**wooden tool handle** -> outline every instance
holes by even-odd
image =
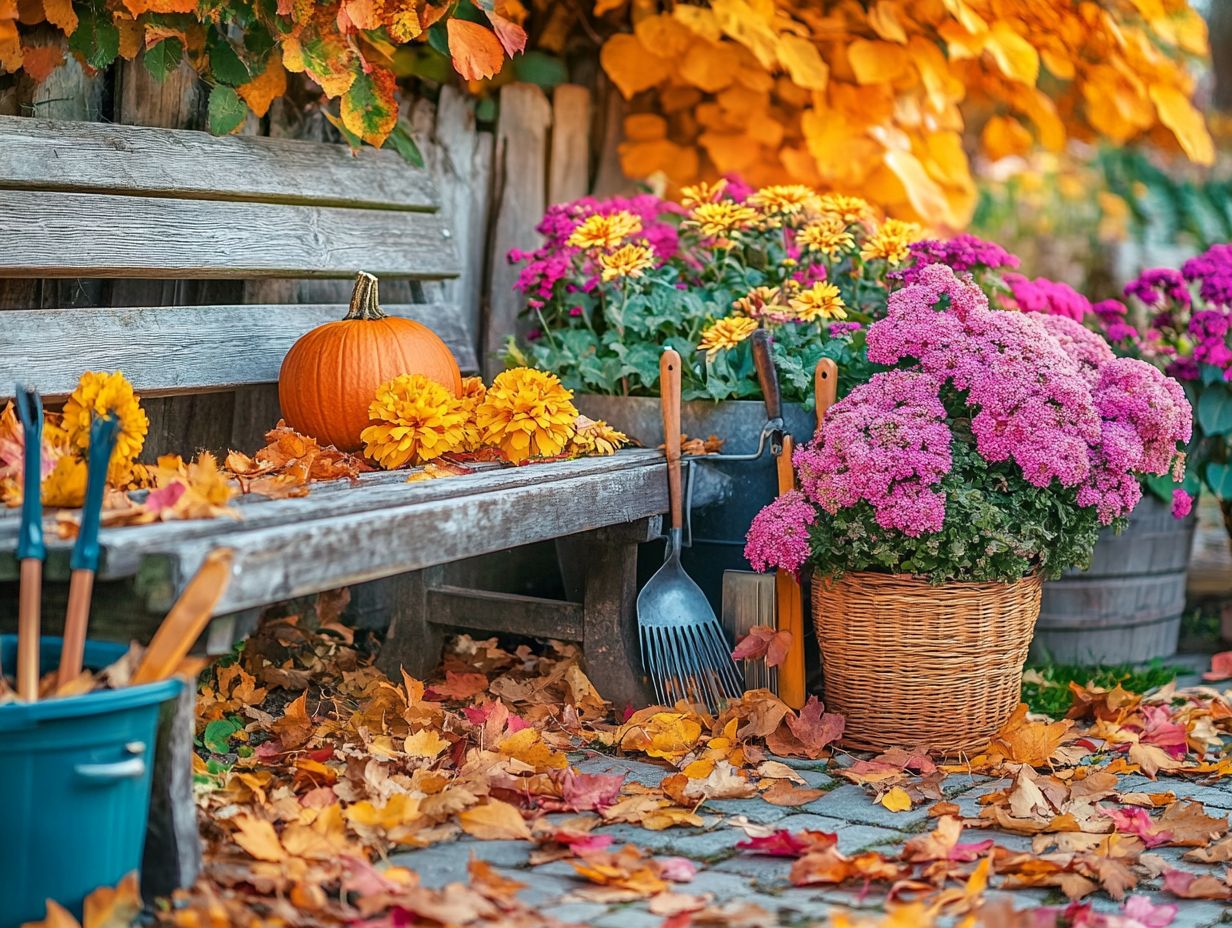
[[[20,699],[31,702],[38,699],[40,630],[41,626],[41,602],[42,560],[35,558],[27,558],[20,561],[18,646],[16,674],[17,690]]]
[[[207,624],[230,581],[233,551],[227,548],[216,548],[209,552],[198,571],[188,583],[153,637],[132,678],[133,685],[154,682],[170,677],[185,657]]]
[[[838,383],[838,372],[836,363],[831,358],[821,358],[816,366],[814,375],[815,407],[817,423],[817,430],[821,429],[825,414],[835,402]]]
[[[778,695],[785,704],[794,709],[802,708],[806,700],[804,640],[803,595],[797,579],[787,571],[777,571],[775,582],[777,628],[781,631],[788,631],[791,635],[791,645],[778,673]],[[791,462],[794,442],[790,435],[784,435],[783,453],[776,460],[779,495],[795,489],[795,477]]]
[[[765,403],[767,418],[771,420],[782,418],[782,407],[780,387],[772,352],[773,340],[769,330],[759,329],[752,334],[752,349],[755,368]]]
[[[673,348],[665,348],[660,359],[660,382],[665,454],[667,459],[668,471],[671,528],[683,528],[683,504],[681,484],[681,357]]]
[[[77,678],[82,673],[84,652],[94,575],[93,569],[78,569],[71,572],[69,594],[57,682],[57,689],[62,688]]]

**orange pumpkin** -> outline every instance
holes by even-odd
[[[368,410],[380,385],[402,374],[423,374],[461,395],[461,375],[456,361],[447,345],[427,327],[412,320],[387,316],[379,307],[377,278],[362,271],[358,276],[348,314],[341,320],[324,324],[303,335],[286,354],[279,375],[279,397],[283,418],[296,430],[347,452],[361,449],[360,433],[369,425]]]

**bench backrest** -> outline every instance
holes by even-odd
[[[435,184],[427,172],[408,166],[394,151],[366,149],[354,155],[346,146],[253,137],[214,138],[203,132],[0,117],[0,278],[176,278],[180,279],[351,278],[360,268],[385,279],[441,280],[459,274],[449,221],[440,214]],[[141,394],[158,396],[275,382],[284,352],[304,331],[344,313],[342,305],[243,305],[140,308],[33,309],[0,313],[0,398],[9,395],[16,379],[33,384],[51,398],[70,391],[84,369],[123,369]],[[449,343],[464,370],[476,370],[475,339],[456,307],[402,303],[385,309],[427,323]]]

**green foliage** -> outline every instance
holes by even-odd
[[[214,754],[225,754],[230,752],[230,738],[245,726],[238,718],[230,717],[209,722],[202,735],[201,742],[204,748]]]
[[[818,518],[810,530],[811,566],[820,576],[838,576],[849,571],[876,571],[926,576],[934,584],[960,581],[983,582],[1013,582],[1037,570],[1050,580],[1074,565],[1086,566],[1100,529],[1095,509],[1076,505],[1075,490],[1040,489],[1026,482],[1008,463],[990,464],[979,455],[970,434],[956,433],[952,446],[953,468],[941,484],[946,496],[946,516],[941,531],[914,537],[878,526],[872,506],[867,501]]]
[[[211,90],[207,113],[209,130],[214,134],[219,135],[230,134],[238,130],[247,119],[248,109],[233,88],[217,83]]]
[[[1023,679],[1022,698],[1032,712],[1045,714],[1054,718],[1064,717],[1072,703],[1072,695],[1069,688],[1071,682],[1080,686],[1110,689],[1118,685],[1128,692],[1140,694],[1165,685],[1176,678],[1180,669],[1154,661],[1144,667],[1122,665],[1109,667],[1051,664],[1029,668]]]

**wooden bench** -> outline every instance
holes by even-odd
[[[458,273],[449,223],[440,213],[432,177],[389,152],[265,138],[212,138],[205,133],[0,117],[0,282],[10,278],[241,280],[250,305],[29,308],[0,312],[0,404],[18,380],[38,387],[53,404],[72,390],[82,370],[123,370],[143,398],[204,393],[273,384],[286,350],[304,331],[343,314],[343,305],[288,305],[264,301],[269,279],[351,278],[360,267],[385,280],[413,281],[401,291],[415,300],[386,306],[386,311],[424,321],[449,343],[464,370],[477,369],[475,325],[450,306],[422,302],[430,283]],[[619,705],[644,701],[634,617],[636,544],[657,535],[657,517],[666,507],[666,480],[658,452],[634,449],[611,456],[512,468],[489,465],[479,474],[407,484],[404,473],[374,473],[351,483],[314,484],[305,498],[273,500],[248,495],[237,501],[242,520],[189,521],[104,529],[92,636],[146,639],[209,549],[222,545],[235,550],[233,578],[207,635],[212,653],[228,649],[257,609],[282,600],[390,577],[391,623],[380,661],[387,670],[423,675],[439,660],[443,631],[450,626],[581,641],[590,677],[603,695]],[[586,572],[577,602],[478,591],[451,581],[450,562],[565,536]],[[15,510],[0,514],[0,622],[12,626],[17,517]],[[68,569],[68,545],[49,530],[47,633],[55,633]],[[263,391],[266,428],[278,418],[268,386]]]

